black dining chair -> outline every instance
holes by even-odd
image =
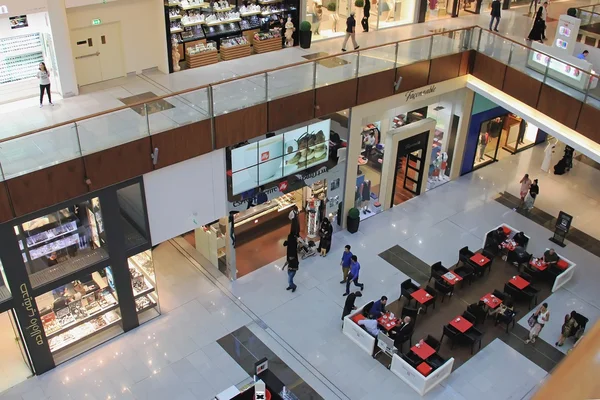
[[[444,365],[447,360],[443,358],[442,358],[439,354],[435,353],[429,357],[426,361],[426,363],[430,365],[433,369],[434,370],[439,368]]]
[[[535,288],[534,286],[530,284],[522,290],[524,297],[526,297],[530,305],[529,309],[536,306],[538,303],[538,297],[539,289]],[[533,306],[530,304],[533,303]]]
[[[459,262],[463,264],[464,265],[472,265],[470,259],[474,254],[473,252],[468,249],[468,245],[459,250]]]
[[[463,336],[467,343],[470,344],[471,348],[471,354],[473,354],[474,347],[478,342],[479,346],[478,350],[482,349],[481,348],[481,342],[483,334],[482,332],[473,327],[472,327],[465,332]]]
[[[409,363],[411,365],[416,368],[422,361],[422,359],[416,354],[410,350],[407,353],[403,354],[403,359]]]
[[[374,301],[371,301],[364,306],[362,310],[362,315],[368,318],[369,316],[370,309],[373,307],[374,303]]]
[[[461,335],[461,332],[456,329],[450,325],[448,324],[443,327],[443,333],[440,339],[440,344],[444,342],[443,341],[444,337],[448,337],[450,339],[451,343],[451,349],[453,349],[455,343]]]
[[[477,319],[476,316],[467,311],[464,311],[462,315],[462,317],[469,321],[470,322],[474,325],[477,323]]]
[[[526,272],[521,272],[519,275],[521,278],[531,283],[533,282],[533,279],[531,275]]]
[[[425,309],[425,314],[427,311],[429,306],[432,305],[434,310],[436,307],[437,291],[432,287],[428,285],[427,285],[425,289],[424,290],[431,295],[431,298],[421,305],[426,308]]]
[[[507,294],[499,291],[495,289],[492,294],[496,297],[503,301],[507,301],[506,300],[508,296]]]
[[[542,274],[543,272],[533,267],[528,263],[529,264],[524,265],[523,272],[530,276],[531,278],[530,282],[536,282],[542,280],[543,278]]]
[[[512,323],[513,330],[514,328],[516,320],[516,316],[519,312],[516,310],[512,310],[512,311],[504,313],[505,314],[496,314],[494,325],[503,324],[506,326],[506,333],[508,333],[509,325]]]
[[[471,314],[476,317],[476,324],[483,324],[485,321],[487,314],[487,313],[482,307],[475,303],[471,304],[467,307],[467,311]]]
[[[474,268],[468,265],[463,265],[454,269],[452,272],[459,276],[464,280],[462,281],[467,281],[471,286],[473,276],[474,276]]]
[[[440,294],[442,298],[441,302],[443,303],[446,296],[448,296],[448,298],[451,298],[453,294],[454,286],[446,283],[442,280],[436,280],[435,283],[435,290]]]
[[[411,321],[415,324],[417,319],[418,313],[418,309],[416,308],[411,307],[407,306],[404,306],[401,312],[401,319],[402,319],[407,316],[411,317]]]
[[[409,304],[410,304],[413,298],[412,299],[411,293],[416,292],[414,291],[418,290],[418,286],[415,285],[410,278],[401,283],[401,297],[405,297],[407,299],[408,303]]]
[[[428,282],[429,283],[432,279],[436,279],[441,278],[442,275],[448,272],[448,269],[442,265],[441,261],[438,261],[431,266],[430,272],[430,276]]]
[[[396,336],[394,339],[394,347],[396,347],[401,353],[403,346],[404,343],[409,342],[409,347],[412,347],[412,338],[414,333],[415,327],[414,323],[409,324],[409,330],[406,332],[396,334]]]
[[[439,351],[441,344],[437,339],[430,335],[427,335],[427,336],[424,341],[427,344],[435,350],[436,352]]]

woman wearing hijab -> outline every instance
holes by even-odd
[[[329,219],[325,218],[322,223],[319,233],[320,237],[319,247],[318,249],[321,256],[325,257],[329,251],[331,246],[331,242],[333,230]]]
[[[545,36],[546,22],[546,18],[547,8],[548,2],[544,2],[542,6],[540,6],[535,16],[533,26],[527,38],[528,41],[539,41],[541,44]]]
[[[533,183],[530,185],[529,192],[525,199],[525,207],[527,211],[529,211],[533,208],[534,204],[535,201],[539,192],[538,180],[534,179]]]

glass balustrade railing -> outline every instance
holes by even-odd
[[[517,42],[476,26],[453,30],[315,59],[304,62],[167,95],[146,102],[128,106],[47,128],[0,140],[0,180],[10,179],[63,162],[176,128],[298,93],[401,67],[422,61],[470,50],[475,50],[520,71],[577,99],[600,108],[600,91],[597,87],[598,77]],[[565,80],[561,75],[564,71],[577,79]],[[593,6],[589,11],[583,10],[577,12],[595,14]]]

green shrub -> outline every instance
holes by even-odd
[[[300,24],[300,31],[311,31],[311,27],[312,27],[310,22],[306,21],[302,21]]]
[[[351,208],[348,213],[348,217],[354,219],[359,219],[360,217],[360,211],[356,208]],[[358,1],[360,0],[355,0]]]
[[[577,9],[575,8],[569,8],[567,11],[567,15],[574,17],[577,17]]]
[[[364,7],[364,0],[355,0],[354,6],[355,4],[355,6],[360,8]]]
[[[337,7],[335,2],[330,2],[327,6],[327,10],[329,10],[331,12],[335,12]]]

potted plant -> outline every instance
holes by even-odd
[[[355,0],[355,1],[354,5],[359,8],[363,8],[364,6],[364,0]]]
[[[577,17],[577,9],[575,8],[569,8],[567,11],[567,15],[574,17]]]
[[[351,208],[348,213],[347,220],[347,228],[348,232],[352,233],[356,233],[358,231],[360,220],[360,211],[356,208]]]
[[[331,12],[335,12],[337,7],[336,8],[336,3],[334,2],[329,2],[331,3],[327,4],[327,10]]]
[[[300,23],[299,32],[299,37],[300,47],[306,49],[310,48],[312,37],[311,23],[307,21],[303,21]]]

